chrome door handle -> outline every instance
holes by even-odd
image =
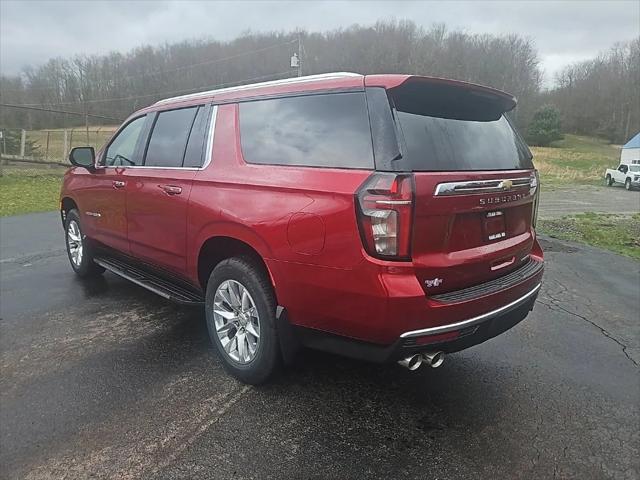
[[[160,186],[163,190],[163,191],[169,195],[178,195],[182,193],[182,188],[178,186],[170,185],[162,185]]]
[[[113,181],[113,186],[114,188],[119,189],[125,187],[126,183],[127,182],[121,181]]]

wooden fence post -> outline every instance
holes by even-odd
[[[26,133],[26,131],[27,130],[23,129],[21,131],[21,136],[20,153],[20,157],[24,158],[25,156]]]
[[[45,161],[48,160],[49,143],[50,139],[50,132],[51,131],[47,130],[46,144],[45,153]]]
[[[68,130],[64,128],[63,148],[62,162],[64,162],[68,155],[69,150],[68,135]]]

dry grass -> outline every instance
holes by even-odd
[[[550,147],[531,147],[534,157],[534,162],[540,173],[543,185],[582,184],[602,184],[606,168],[614,168],[619,164],[620,147],[611,145],[600,139],[573,135],[566,135],[564,140],[555,143]]]

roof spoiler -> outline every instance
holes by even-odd
[[[408,76],[402,81],[388,89],[389,94],[399,110],[411,113],[424,114],[445,118],[464,120],[487,121],[496,120],[504,113],[512,110],[517,104],[516,98],[509,94],[493,88],[461,81],[430,77],[416,76]]]

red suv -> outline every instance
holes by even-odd
[[[398,361],[413,371],[423,363],[438,367],[446,353],[462,350],[504,332],[525,318],[534,305],[543,273],[543,254],[534,232],[539,189],[530,151],[505,114],[517,105],[511,94],[464,82],[416,76],[335,73],[229,88],[163,100],[133,114],[97,154],[89,146],[73,149],[61,193],[61,211],[71,267],[82,277],[101,273],[106,269],[164,297],[185,304],[204,304],[210,336],[227,370],[246,383],[264,382],[282,360],[288,363],[300,345],[376,362]]]

